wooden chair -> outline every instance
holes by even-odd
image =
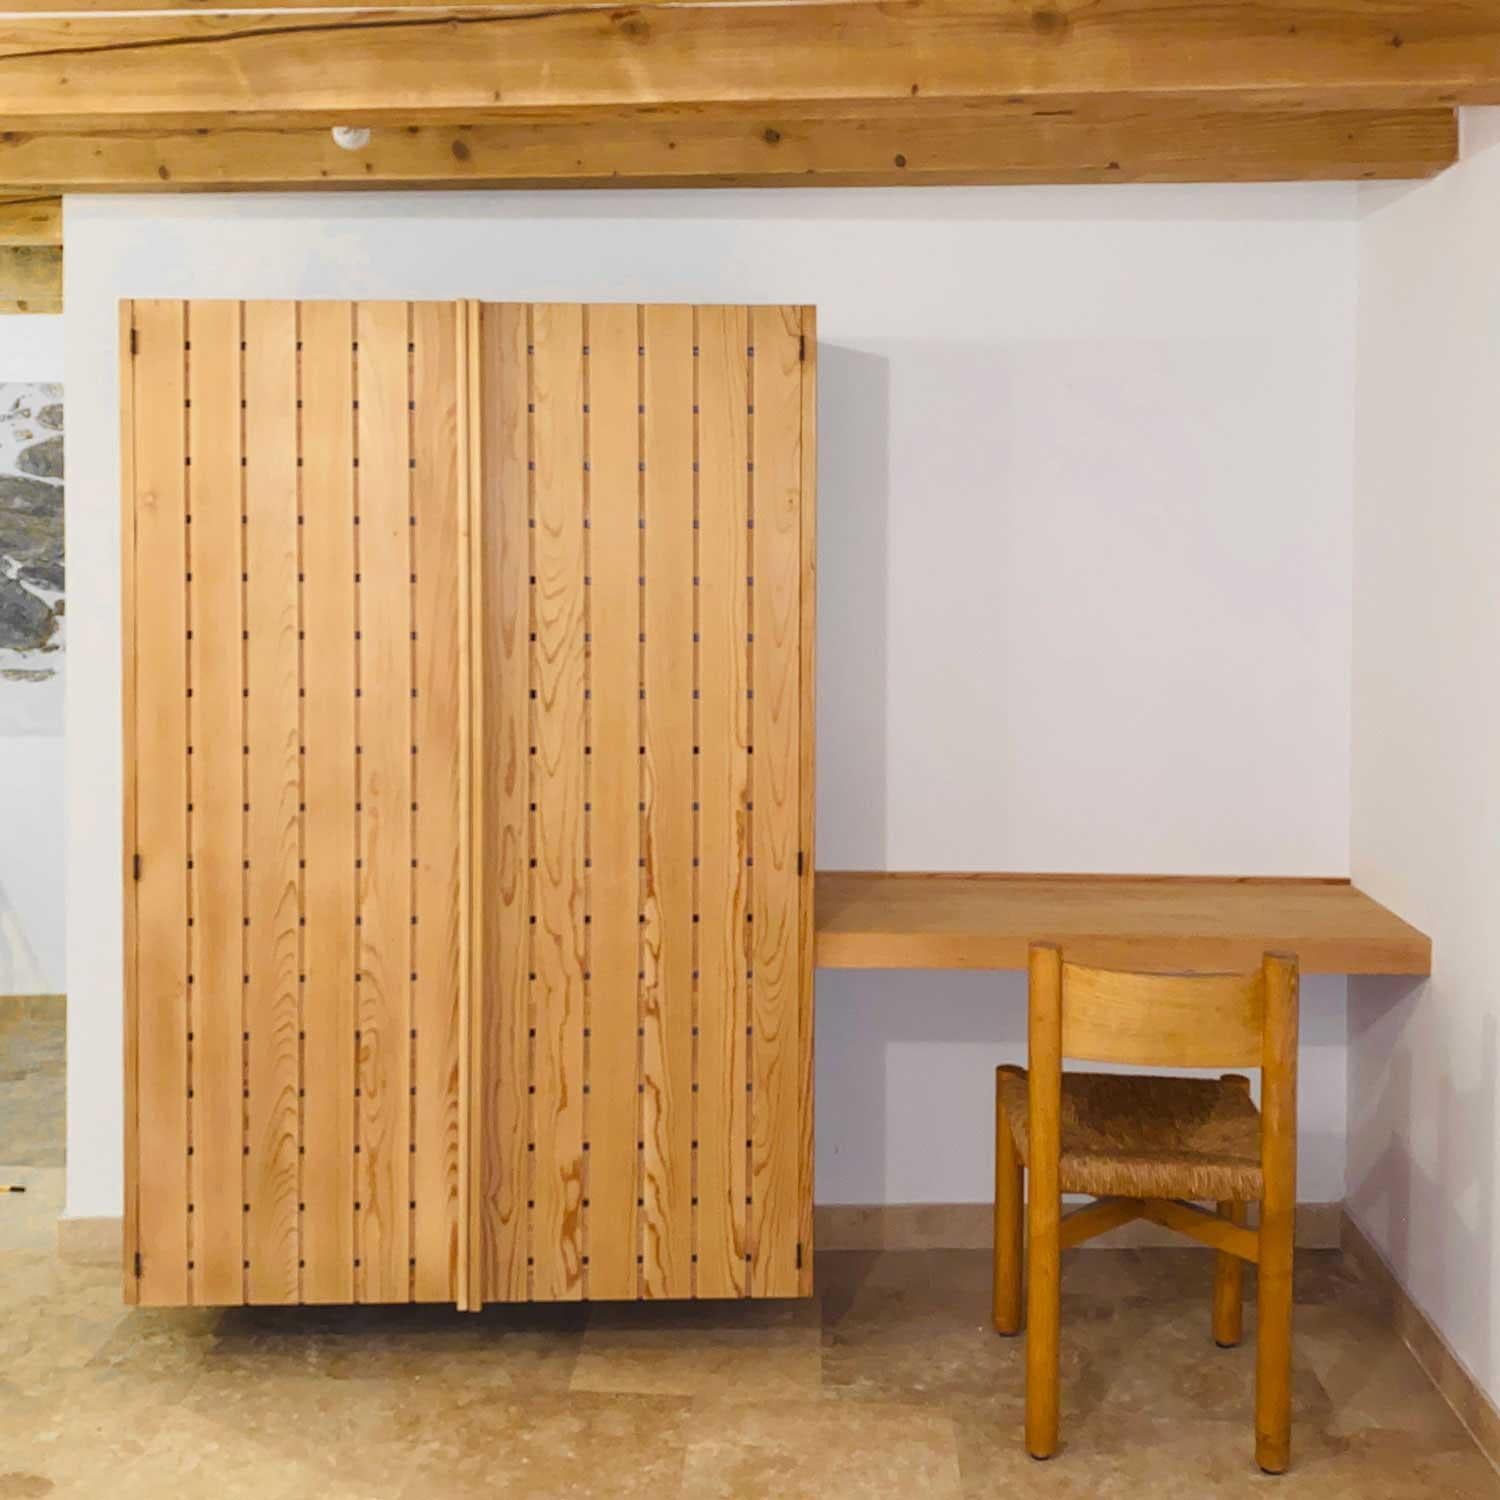
[[[1241,1339],[1242,1262],[1258,1264],[1256,1461],[1267,1473],[1282,1473],[1289,1461],[1293,1241],[1295,1204],[1298,975],[1296,959],[1267,953],[1259,970],[1247,974],[1157,975],[1102,970],[1065,962],[1059,947],[1038,943],[1031,946],[1029,964],[1029,1071],[1007,1065],[997,1071],[994,1323],[1002,1334],[1021,1331],[1023,1168],[1031,1172],[1025,1221],[1028,1238],[1026,1444],[1034,1458],[1050,1458],[1058,1442],[1060,1252],[1120,1224],[1141,1217],[1202,1241],[1217,1251],[1212,1318],[1213,1338],[1227,1348]],[[1262,1106],[1258,1114],[1243,1074],[1215,1079],[1062,1072],[1063,1057],[1096,1062],[1187,1068],[1258,1067],[1262,1070]],[[1097,1201],[1062,1216],[1063,1192],[1091,1194]],[[1261,1202],[1259,1229],[1245,1228],[1248,1201]],[[1217,1214],[1194,1205],[1202,1199],[1217,1203]]]

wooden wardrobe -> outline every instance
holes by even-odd
[[[811,308],[449,303],[138,301],[122,306],[126,935],[126,1300],[162,1305],[798,1296],[812,1286],[812,687],[815,434]]]

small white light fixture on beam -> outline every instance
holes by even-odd
[[[332,126],[331,134],[336,146],[347,151],[359,151],[368,146],[371,138],[371,130],[367,127],[344,125]]]

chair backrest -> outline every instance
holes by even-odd
[[[1266,952],[1258,969],[1236,974],[1151,974],[1100,969],[1067,962],[1056,944],[1032,943],[1029,956],[1029,1034],[1031,1111],[1034,1137],[1055,1144],[1062,1059],[1150,1066],[1216,1069],[1250,1067],[1261,1069],[1262,1152],[1268,1192],[1279,1198],[1294,1188],[1299,975],[1296,957]]]

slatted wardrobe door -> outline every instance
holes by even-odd
[[[475,590],[476,1028],[479,1129],[478,1295],[491,1300],[793,1296],[811,1291],[811,931],[812,315],[809,309],[665,306],[487,305],[478,310],[481,534]]]
[[[467,921],[467,464],[460,461],[459,415],[467,399],[466,327],[455,304],[135,302],[124,309],[127,773],[129,1088],[127,1297],[155,1305],[465,1299],[460,1078],[467,999],[461,940]]]

